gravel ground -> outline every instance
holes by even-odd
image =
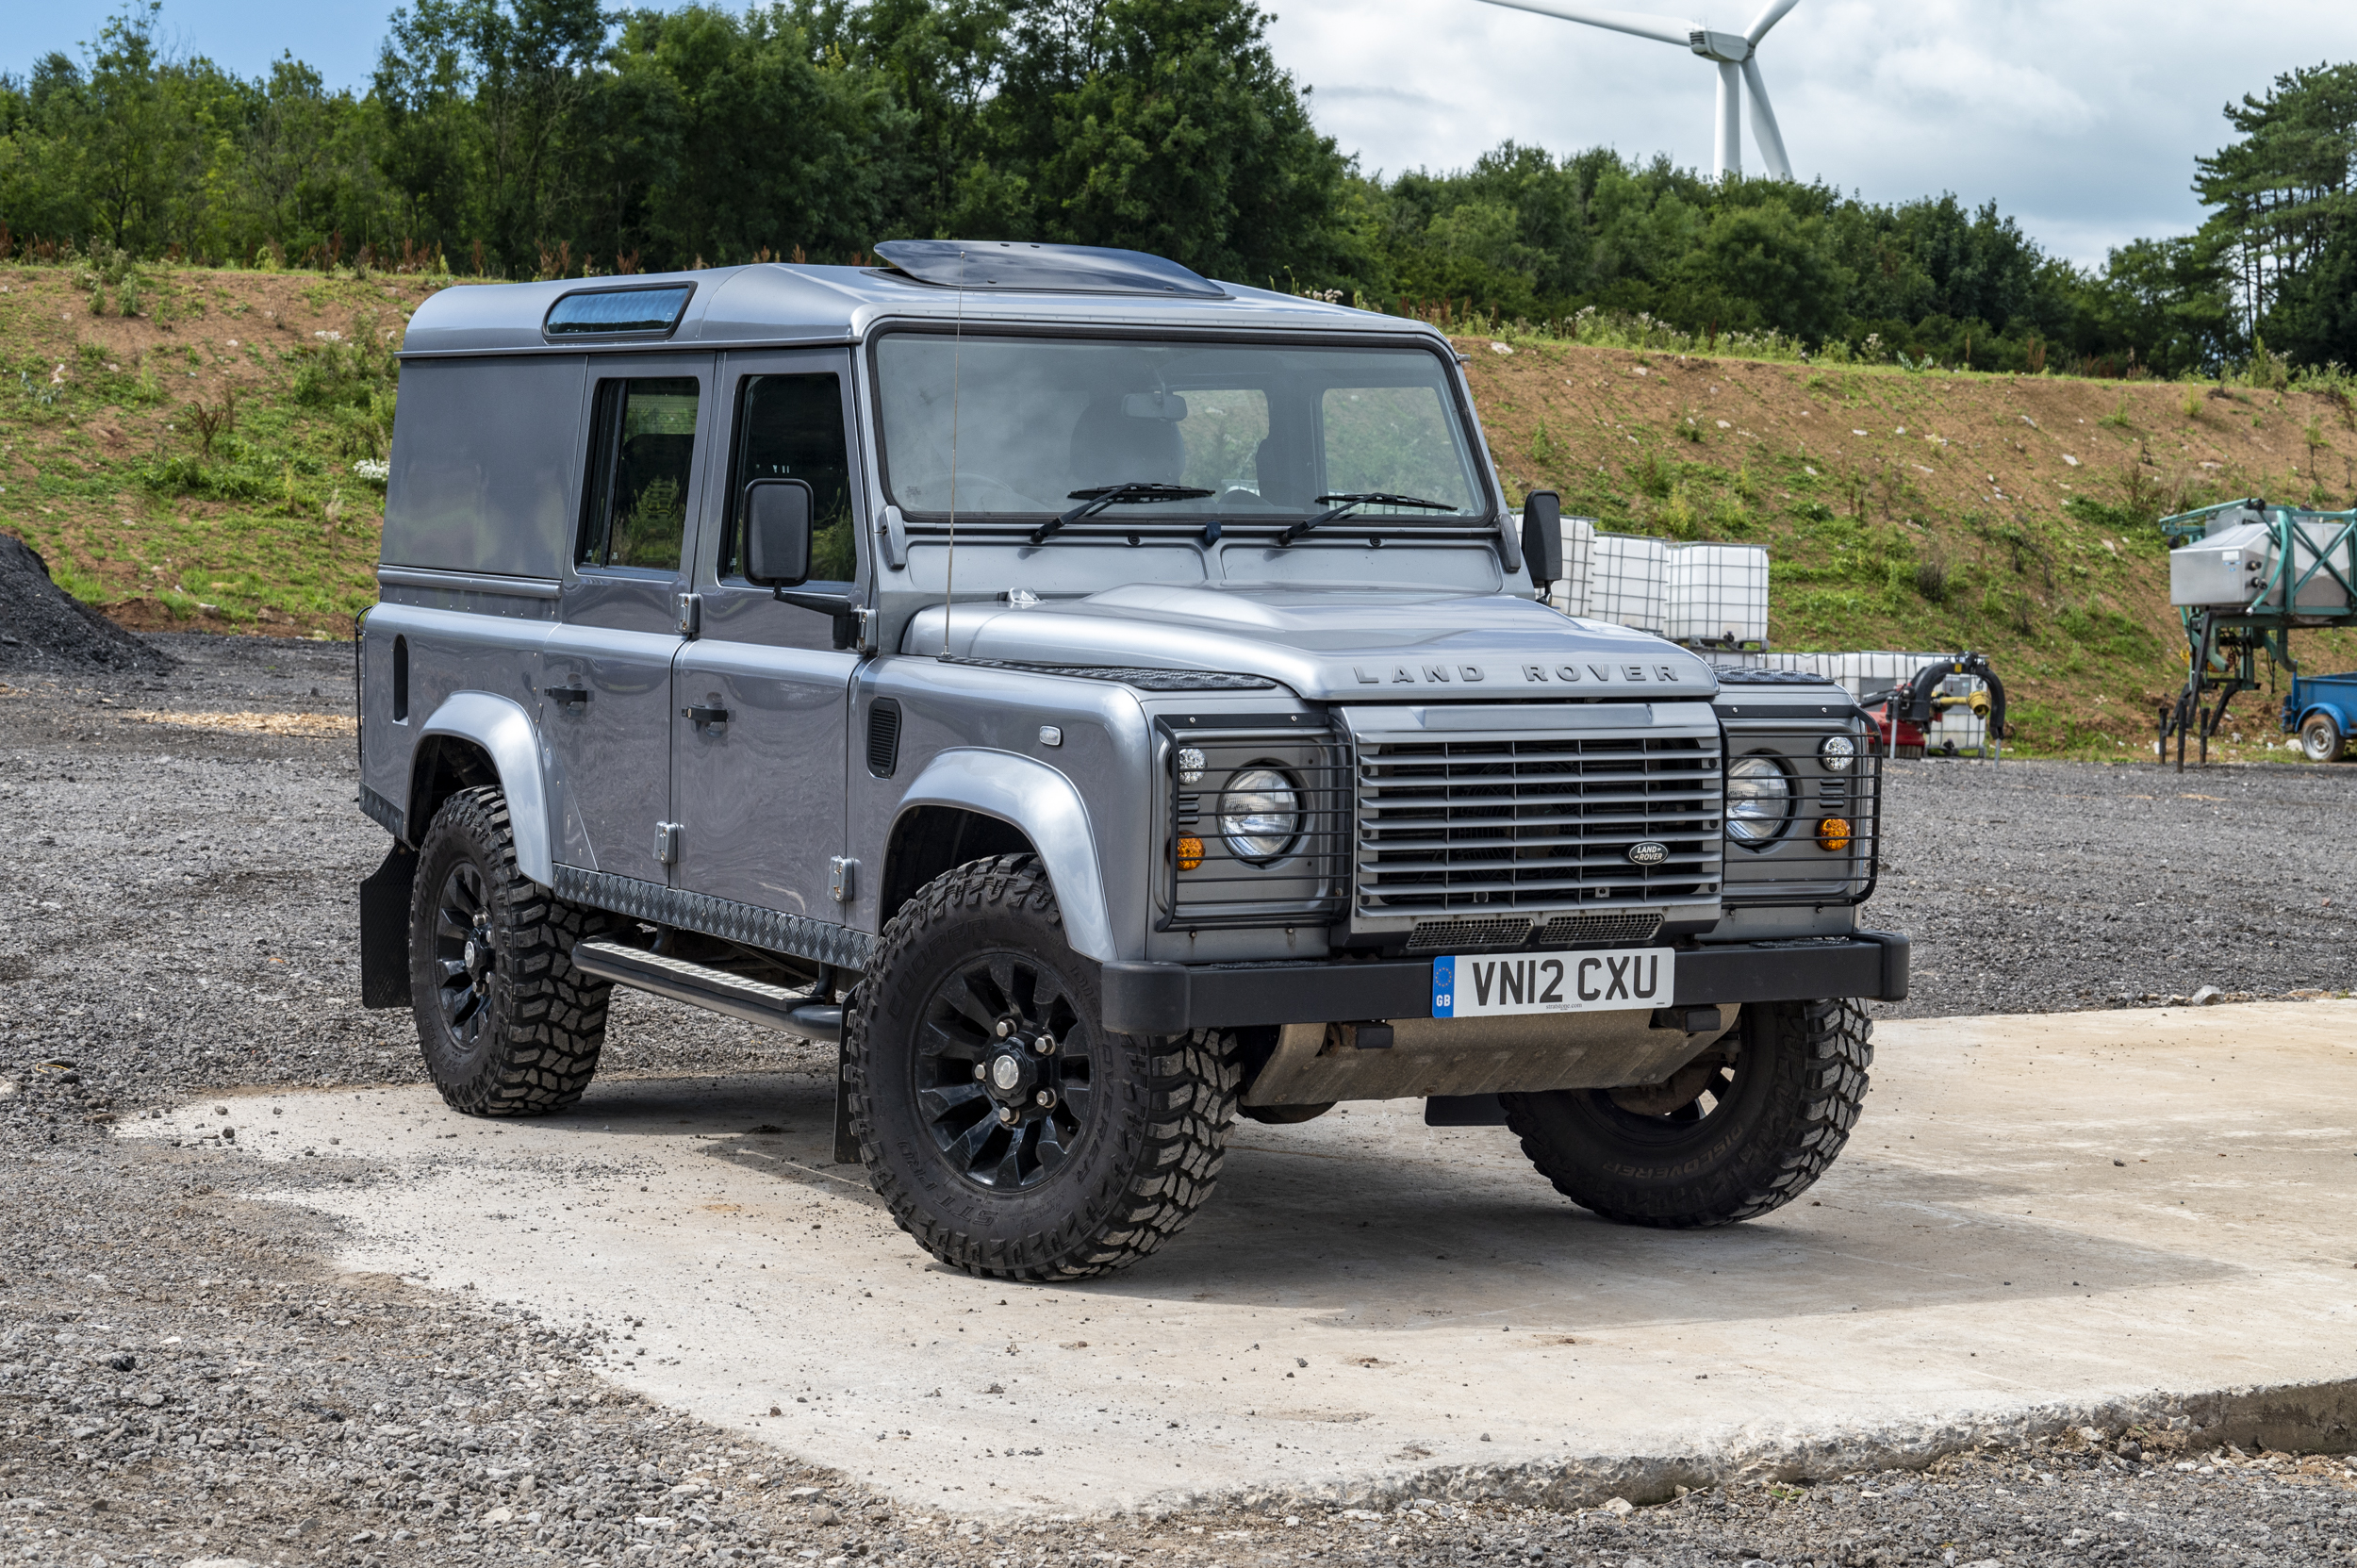
[[[0,1144],[11,1173],[11,1223],[0,1238],[0,1563],[685,1561],[1057,1563],[1146,1560],[1253,1565],[1323,1558],[1380,1563],[1557,1562],[1654,1568],[1706,1564],[2357,1562],[2357,1475],[2336,1461],[2225,1451],[2186,1418],[1953,1457],[1925,1473],[1730,1485],[1644,1507],[1570,1510],[1444,1501],[1006,1526],[916,1514],[618,1391],[593,1371],[599,1342],[522,1312],[330,1268],[331,1225],[298,1203],[252,1203],[242,1192],[300,1197],[287,1166],[225,1178],[173,1148],[109,1138],[107,1123],[217,1088],[415,1080],[407,1015],[357,1009],[354,886],[382,857],[384,837],[352,808],[348,646],[172,636],[172,675],[16,673],[0,680]],[[2301,845],[2357,771],[2266,765],[2176,776],[2150,768],[1914,763],[1894,769],[1887,873],[1872,920],[1917,937],[1914,1015],[2122,1004],[2217,987],[2261,995],[2352,985],[2330,869]],[[627,993],[616,1004],[606,1070],[656,1073],[806,1066],[810,1048]],[[2172,900],[2172,868],[2227,883]]]

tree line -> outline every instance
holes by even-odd
[[[668,270],[772,258],[857,262],[880,240],[912,235],[1068,241],[1151,250],[1209,274],[1444,320],[1574,331],[1597,318],[1803,350],[1994,370],[2185,374],[2266,356],[2295,365],[2357,364],[2357,64],[2298,70],[2227,109],[2231,141],[2195,172],[2210,218],[2196,234],[2131,243],[2091,271],[2047,255],[2005,214],[1948,196],[1870,204],[1822,184],[1710,180],[1669,162],[1506,144],[1460,171],[1372,174],[1315,126],[1311,95],[1275,62],[1253,0],[797,0],[769,6],[604,11],[596,0],[421,0],[394,10],[368,89],[338,90],[290,55],[253,80],[158,45],[157,0],[143,0],[110,20],[78,58],[56,53],[0,81],[0,255],[55,256],[76,248],[244,265],[426,269],[511,279]]]

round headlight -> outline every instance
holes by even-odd
[[[1821,763],[1827,769],[1837,772],[1848,771],[1857,752],[1857,744],[1851,735],[1830,735],[1821,742],[1819,751]]]
[[[1792,786],[1783,767],[1774,760],[1762,754],[1739,758],[1729,767],[1727,784],[1726,835],[1745,847],[1763,848],[1782,834],[1792,811]]]
[[[1301,833],[1302,806],[1299,792],[1283,773],[1269,767],[1250,767],[1234,774],[1221,797],[1218,818],[1222,835],[1230,851],[1240,860],[1263,865],[1279,859],[1292,848]]]

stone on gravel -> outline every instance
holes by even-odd
[[[162,673],[173,668],[173,658],[58,587],[40,554],[15,536],[0,533],[0,671],[68,671],[107,668],[126,673]]]

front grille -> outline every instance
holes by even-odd
[[[1642,945],[1652,941],[1663,923],[1661,916],[1634,912],[1625,914],[1585,915],[1562,916],[1549,920],[1540,931],[1537,946],[1543,949],[1590,945]]]
[[[1404,950],[1414,953],[1519,948],[1527,941],[1533,921],[1525,917],[1509,918],[1449,919],[1421,922],[1411,932]]]
[[[1717,735],[1596,737],[1501,731],[1437,738],[1364,734],[1358,736],[1356,868],[1357,906],[1362,916],[1397,916],[1463,911],[1669,902],[1715,898],[1722,869],[1721,752]],[[1639,845],[1661,847],[1652,865],[1630,858]]]

